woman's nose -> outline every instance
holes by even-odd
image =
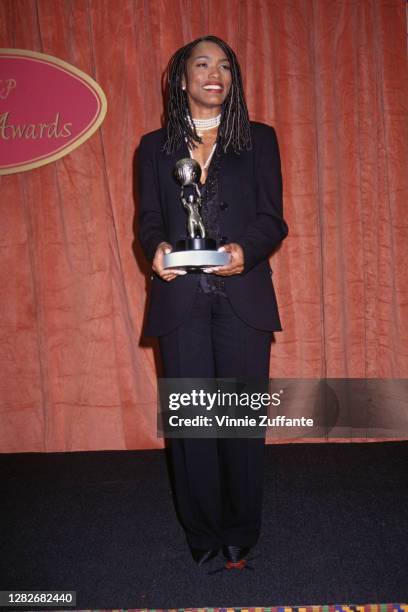
[[[220,77],[220,72],[218,67],[216,66],[215,66],[210,69],[209,74],[210,77]]]

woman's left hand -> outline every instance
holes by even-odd
[[[220,251],[224,251],[230,253],[230,262],[226,265],[209,268],[204,269],[203,271],[209,273],[213,273],[217,275],[224,276],[234,275],[237,274],[241,274],[244,268],[244,253],[242,248],[239,244],[235,243],[230,243],[224,245],[217,250]]]

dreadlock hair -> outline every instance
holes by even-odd
[[[238,153],[245,148],[249,151],[252,147],[249,116],[244,94],[240,67],[235,53],[226,42],[216,36],[208,35],[194,40],[175,52],[169,62],[167,72],[168,90],[166,127],[167,137],[162,150],[168,154],[179,148],[185,137],[190,148],[196,147],[195,143],[202,143],[202,139],[198,135],[193,122],[188,121],[187,116],[191,119],[191,115],[188,103],[187,92],[182,89],[182,81],[183,75],[187,79],[186,63],[194,47],[200,42],[207,41],[217,44],[225,53],[229,61],[232,79],[229,93],[221,107],[221,119],[218,131],[217,142],[224,151],[231,145],[234,151]]]

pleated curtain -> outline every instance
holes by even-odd
[[[137,196],[134,186],[134,156],[142,134],[162,126],[164,72],[172,52],[191,40],[209,33],[225,39],[236,52],[241,65],[250,118],[275,126],[280,146],[284,187],[284,211],[291,233],[271,261],[284,331],[275,335],[270,364],[270,377],[314,378],[337,377],[402,378],[408,375],[408,220],[408,106],[406,1],[396,0],[0,0],[0,47],[36,50],[63,59],[94,77],[106,93],[109,111],[101,128],[84,144],[60,160],[34,170],[0,177],[1,307],[0,342],[0,452],[15,452],[161,448],[164,442],[156,437],[156,385],[158,361],[156,341],[140,337],[150,270],[135,239]]]

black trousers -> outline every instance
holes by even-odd
[[[264,449],[264,438],[197,438],[193,439],[173,438],[168,441],[173,471],[176,507],[189,544],[193,548],[207,549],[222,545],[255,546],[261,529]],[[206,294],[198,290],[190,317],[174,331],[159,338],[160,349],[165,377],[178,378],[268,378],[272,332],[259,330],[249,326],[236,315],[228,299],[218,294]]]

